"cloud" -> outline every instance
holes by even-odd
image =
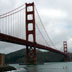
[[[59,19],[66,18],[67,17],[67,13],[68,12],[57,9],[54,9],[48,8],[50,9],[43,9],[39,10],[40,15],[44,16],[48,16],[48,18],[58,18],[56,19],[61,18]]]
[[[72,1],[70,0],[35,0],[35,4],[38,11],[43,22],[44,26],[45,27],[47,32],[55,45],[57,49],[64,51],[63,50],[63,41],[66,40],[70,43],[68,43],[69,48],[70,46],[69,51],[71,50],[71,42],[72,36],[71,38],[72,34],[71,35],[72,27]],[[32,0],[0,0],[0,14],[4,13],[13,9],[27,2],[29,2],[27,3],[34,1]],[[13,45],[15,46],[8,44],[4,43],[5,45],[4,47],[3,43],[0,43],[1,52],[2,51],[7,53],[8,52],[7,49],[9,49],[9,52],[16,50],[22,48],[23,47],[18,47],[19,46]],[[35,15],[36,17],[36,22],[38,25],[46,40],[47,38],[47,37],[44,30],[43,29],[43,28],[40,22],[38,16],[37,18],[37,14]],[[37,42],[44,44],[44,40],[42,40],[42,38],[38,30],[36,30],[37,36],[36,36],[38,41]],[[16,24],[16,27],[17,31],[14,33],[18,33],[18,26]],[[52,46],[49,40],[48,39],[48,43]],[[19,19],[16,19],[15,24],[17,23],[18,24],[17,20]],[[18,34],[15,36],[20,35],[20,33]],[[23,30],[24,29],[20,30],[23,31]],[[15,48],[17,47],[18,48],[17,49]],[[10,49],[11,47],[11,51]],[[22,25],[23,27],[23,24]]]

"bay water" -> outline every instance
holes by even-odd
[[[72,72],[72,62],[52,62],[50,63],[46,63],[38,65],[25,65],[13,64],[9,64],[9,65],[14,67],[18,70],[8,71],[6,72]]]

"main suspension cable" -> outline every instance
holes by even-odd
[[[6,17],[10,16],[19,12],[25,9],[26,8],[23,8],[15,12],[8,15],[2,16],[4,17],[0,17],[0,19],[2,19]]]
[[[49,45],[45,38],[41,32],[36,22],[36,26],[41,34],[41,35],[45,41],[45,42],[49,47]],[[28,9],[30,10],[29,7]]]
[[[48,34],[44,26],[39,14],[37,10],[36,5],[35,7],[36,11],[39,17],[41,23],[43,27],[48,39],[50,40],[52,45],[56,48],[54,44]]]
[[[13,12],[14,11],[19,9],[25,5],[26,4],[22,4],[22,5],[10,11],[0,15],[1,16],[3,16]]]
[[[45,43],[49,46],[48,42],[47,41],[40,30],[37,24],[36,25],[36,26],[41,34],[41,35],[45,41]]]

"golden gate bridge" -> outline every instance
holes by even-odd
[[[35,13],[35,9],[39,17],[40,18],[39,14],[35,6],[34,2],[32,3],[26,3],[24,8],[24,5],[24,4],[17,8],[6,13],[0,15],[0,41],[2,41],[12,43],[26,46],[26,62],[28,63],[32,63],[36,64],[37,62],[36,54],[36,50],[37,48],[40,49],[48,50],[54,52],[58,53],[64,56],[65,57],[65,61],[68,61],[69,59],[67,51],[67,43],[68,42],[64,41],[64,52],[62,52],[53,48],[54,47],[50,47],[47,41],[47,39],[46,40],[44,35],[43,37],[43,34],[40,30],[38,25],[36,24]],[[39,34],[41,33],[41,35],[47,45],[42,45],[44,44],[37,43],[36,38],[38,38],[36,34],[36,27],[37,27],[40,33]],[[43,24],[42,25],[47,35],[47,37],[48,37],[50,42],[54,45],[50,38],[49,37],[47,33]],[[25,8],[25,13],[24,15],[24,10]],[[32,39],[32,41],[29,40]],[[30,37],[31,34],[31,39]],[[26,39],[23,38],[25,37]],[[39,39],[41,39],[40,37]],[[40,20],[41,22],[41,19]]]

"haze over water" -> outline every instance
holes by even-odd
[[[52,63],[47,63],[40,65],[26,65],[12,64],[9,65],[16,67],[17,70],[9,71],[6,72],[72,72],[72,62],[50,62]]]

